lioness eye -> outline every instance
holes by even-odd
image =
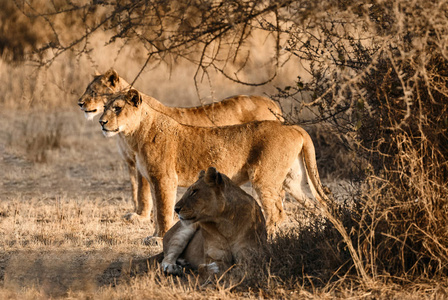
[[[123,109],[120,107],[114,107],[114,111],[117,113],[118,113]]]
[[[192,196],[196,194],[198,190],[197,189],[193,189],[190,193],[190,196]]]

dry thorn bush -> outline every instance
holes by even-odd
[[[390,2],[332,2],[345,14],[331,12],[314,17],[320,22],[310,22],[308,30],[292,32],[289,51],[307,61],[310,78],[299,78],[296,85],[279,90],[278,97],[290,97],[297,100],[297,105],[290,115],[291,119],[303,124],[324,122],[333,129],[330,134],[336,134],[345,147],[330,147],[330,151],[346,153],[347,170],[359,170],[355,178],[352,174],[345,175],[363,183],[351,213],[352,223],[351,231],[353,240],[369,274],[375,278],[390,276],[405,281],[411,278],[433,278],[437,276],[446,276],[447,254],[446,216],[447,170],[446,158],[448,149],[446,118],[448,89],[446,82],[448,58],[444,41],[448,36],[447,29],[446,2],[428,2],[424,4],[403,0]],[[297,118],[304,109],[313,115],[306,120]]]

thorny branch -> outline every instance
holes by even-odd
[[[52,37],[45,43],[36,49],[34,53],[41,65],[48,65],[65,52],[71,51],[80,55],[93,50],[88,47],[89,39],[99,32],[105,32],[110,35],[109,44],[121,39],[126,43],[136,43],[142,46],[147,50],[146,57],[152,60],[160,60],[165,61],[169,57],[181,57],[195,62],[200,70],[212,67],[232,80],[243,84],[262,85],[274,78],[276,73],[270,79],[259,82],[245,82],[238,78],[238,74],[229,74],[224,70],[227,63],[235,64],[242,54],[241,49],[250,36],[251,31],[261,19],[270,18],[281,9],[289,6],[296,1],[288,0],[279,0],[262,2],[238,0],[228,1],[163,1],[159,0],[133,1],[94,1],[80,5],[68,0],[53,1],[53,5],[41,8],[33,1],[22,2],[14,0],[17,7],[31,19],[44,19],[52,32]],[[56,17],[74,17],[81,20],[77,26],[85,26],[83,35],[73,35],[67,38],[67,32],[70,28],[61,29],[55,27]],[[239,36],[237,43],[226,43],[230,36]],[[149,61],[145,60],[141,71],[148,66]],[[218,46],[216,51],[209,50],[214,44]]]

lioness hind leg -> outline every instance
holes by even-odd
[[[312,208],[314,207],[312,199],[315,199],[312,195],[311,190],[308,183],[306,171],[303,159],[299,156],[294,162],[284,181],[283,186],[286,192],[288,192],[294,199],[307,208]]]
[[[264,213],[266,222],[266,226],[269,234],[274,233],[276,226],[283,222],[286,216],[284,211],[283,204],[284,193],[281,189],[277,188],[273,188],[259,187],[258,183],[253,183],[254,188],[260,200]]]

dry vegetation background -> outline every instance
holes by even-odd
[[[193,299],[256,298],[374,298],[438,299],[447,298],[448,288],[447,139],[448,117],[448,5],[447,1],[378,0],[262,1],[123,1],[0,1],[0,298],[40,299],[55,298],[189,298]],[[158,247],[144,245],[141,240],[152,231],[152,223],[128,224],[121,217],[132,208],[127,172],[113,140],[103,138],[96,122],[87,122],[75,104],[96,71],[103,72],[112,67],[142,91],[169,105],[190,106],[217,100],[236,94],[264,94],[280,102],[290,122],[301,124],[310,132],[316,144],[319,170],[336,203],[331,214],[342,222],[357,253],[350,253],[340,234],[327,219],[305,210],[296,203],[286,200],[288,219],[256,264],[249,264],[243,277],[237,272],[219,283],[200,288],[194,277],[168,278],[154,268],[147,271],[144,259],[160,251]]]

